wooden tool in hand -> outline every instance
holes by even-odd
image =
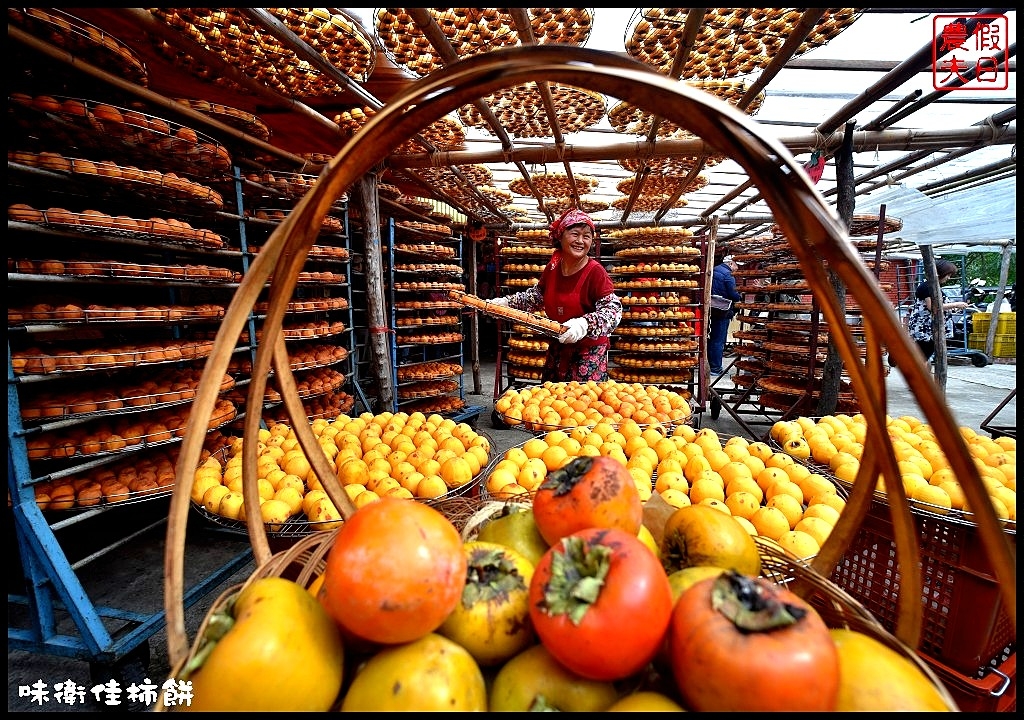
[[[455,290],[449,290],[449,298],[463,305],[496,317],[525,325],[530,328],[546,335],[556,337],[566,332],[566,327],[559,323],[536,314],[514,309],[506,306],[496,305],[474,295]]]

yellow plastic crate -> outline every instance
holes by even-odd
[[[1015,324],[1015,312],[1004,312],[999,314],[997,326],[997,335],[1016,335]],[[987,334],[991,321],[992,312],[979,312],[972,315],[972,327],[974,333],[983,334]]]
[[[997,333],[994,338],[993,351],[992,355],[996,358],[1016,358],[1015,346],[1016,334],[1001,334]],[[968,337],[968,348],[973,349],[984,351],[987,338],[987,331],[983,333],[973,332]]]

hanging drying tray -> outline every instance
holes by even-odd
[[[454,150],[465,149],[465,133],[461,124],[451,116],[441,117],[420,133],[421,137],[439,150]],[[345,110],[334,116],[333,121],[350,136],[355,134],[377,112],[372,107],[364,106]],[[407,154],[424,152],[425,148],[417,141],[410,140],[403,143],[395,150],[395,154]]]
[[[762,70],[782,47],[801,19],[802,14],[797,8],[714,8],[707,11],[680,75],[688,79],[729,78]],[[625,51],[631,56],[656,68],[664,74],[669,73],[682,43],[687,14],[686,8],[642,8],[637,11],[625,30]],[[854,8],[832,8],[826,10],[793,55],[798,56],[827,43],[860,16]]]
[[[849,235],[853,238],[872,236],[874,240],[865,241],[864,248],[875,247],[880,223],[880,216],[876,214],[856,214],[851,218]],[[896,217],[886,216],[882,230],[883,235],[900,231],[903,227],[903,221]],[[776,238],[783,237],[781,229],[776,223],[771,226],[771,231]],[[784,244],[779,247],[789,247]],[[858,243],[858,249],[862,244]]]
[[[642,193],[635,200],[631,209],[635,213],[654,213],[658,211],[668,203],[669,195],[663,195]],[[615,199],[612,203],[613,207],[624,212],[629,201],[629,196],[623,196]],[[684,197],[680,197],[671,203],[670,208],[682,208],[688,206],[688,202]]]
[[[102,153],[101,157],[123,159],[125,163],[186,173],[200,177],[207,177],[228,171],[232,165],[231,157],[225,146],[206,134],[185,126],[136,109],[88,99],[56,95],[17,95],[8,106],[8,116],[17,129],[15,142],[28,149],[35,147],[44,150],[57,145],[77,148],[85,153]]]
[[[265,142],[269,141],[271,133],[269,128],[260,118],[253,114],[239,109],[201,99],[178,98],[174,100],[180,104],[210,117]]]
[[[587,213],[595,213],[607,210],[610,206],[609,202],[598,197],[581,196],[579,203],[574,202],[571,198],[565,197],[561,198],[545,199],[545,204],[546,208],[559,216],[571,208],[577,208]]]
[[[8,8],[9,23],[17,26],[55,46],[63,48],[76,57],[106,70],[116,76],[144,87],[148,87],[148,70],[140,58],[122,42],[100,29],[58,8],[34,8]]]
[[[544,198],[553,198],[557,199],[571,196],[574,187],[579,194],[584,194],[595,190],[601,181],[596,177],[574,173],[571,183],[567,174],[560,172],[545,172],[530,174],[530,182]],[[529,185],[524,178],[519,178],[508,183],[508,189],[518,195],[529,196],[533,195]],[[545,238],[548,233],[544,231]]]
[[[186,32],[189,37],[250,77],[268,86],[287,97],[329,97],[343,94],[347,87],[312,66],[260,25],[251,21],[240,9],[176,8],[150,8],[154,17],[175,29]],[[355,20],[337,8],[266,8],[303,41],[312,46],[335,68],[357,82],[366,82],[372,73],[376,62],[376,50],[372,40]],[[185,64],[177,51],[173,60],[192,69],[201,64],[191,58]]]
[[[641,109],[626,101],[619,101],[608,113],[608,121],[616,131],[624,134],[645,135],[650,133],[656,115]],[[747,82],[735,80],[707,80],[686,83],[691,87],[709,93],[738,108],[740,102],[750,87]],[[658,138],[686,139],[695,137],[685,128],[662,119],[658,127]],[[755,115],[762,105],[766,94],[761,90],[742,111],[749,115]],[[719,155],[714,155],[714,160],[711,164],[716,164],[725,158]]]
[[[465,193],[465,184],[449,166],[442,167],[426,167],[417,169],[417,175],[433,186],[447,193]],[[472,186],[478,186],[493,185],[493,174],[487,166],[479,164],[455,166]]]
[[[668,196],[681,190],[683,194],[698,191],[706,187],[709,181],[708,177],[702,174],[698,175],[686,184],[686,176],[658,174],[652,173],[646,176],[642,186],[642,193],[650,195],[661,195]],[[621,194],[630,195],[637,179],[630,177],[617,182],[616,188]]]
[[[686,176],[697,166],[697,156],[670,156],[668,157],[634,158],[624,158],[617,161],[620,166],[628,171],[636,173],[646,168],[653,172],[660,174]],[[724,156],[710,155],[705,159],[702,167],[713,167],[723,160]]]
[[[520,43],[520,38],[513,16],[503,9],[479,8],[426,8],[429,14],[444,34],[452,49],[461,58]],[[374,11],[374,29],[378,43],[390,61],[414,74],[422,77],[448,64],[405,10],[400,8],[379,8]],[[594,10],[585,8],[528,8],[533,38],[540,44],[557,43],[581,45],[588,40],[593,24]]]
[[[535,83],[529,83],[487,95],[482,99],[508,133],[517,137],[550,137],[554,135],[542,95]],[[549,89],[557,123],[562,133],[574,133],[595,126],[604,118],[606,110],[606,100],[601,94],[551,82]],[[465,105],[457,112],[465,126],[479,128],[493,134],[495,130],[475,105]]]

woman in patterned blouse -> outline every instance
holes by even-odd
[[[618,326],[622,317],[622,303],[614,291],[612,281],[607,271],[590,253],[594,245],[596,230],[593,220],[581,210],[571,208],[551,225],[549,235],[555,249],[541,274],[538,284],[524,291],[490,301],[491,303],[529,312],[545,311],[547,317],[560,323],[567,328],[556,343],[550,343],[542,375],[542,381],[602,381],[608,379],[609,336]]]

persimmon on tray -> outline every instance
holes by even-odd
[[[542,317],[536,314],[496,305],[474,295],[454,290],[449,290],[449,297],[463,305],[496,317],[525,325],[531,329],[553,337],[557,337],[565,332],[566,328],[558,322]]]

